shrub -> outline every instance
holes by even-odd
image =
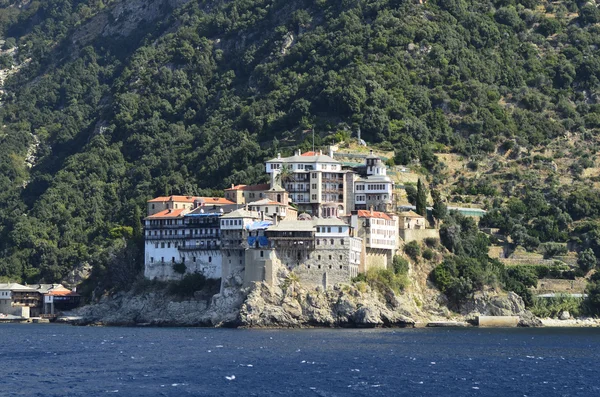
[[[440,242],[439,239],[433,237],[429,237],[424,240],[424,241],[427,246],[434,249],[438,248]]]
[[[417,241],[411,241],[404,246],[404,252],[410,257],[414,260],[417,260],[419,255],[421,254],[421,250],[419,245]]]
[[[409,264],[407,260],[402,257],[398,255],[395,255],[393,259],[393,269],[395,274],[402,274],[404,275],[408,273],[409,268]]]
[[[181,297],[192,297],[196,291],[214,291],[220,284],[220,280],[211,279],[207,279],[203,274],[195,272],[196,273],[187,274],[180,280],[169,283],[168,290],[169,294]]]
[[[534,297],[532,300],[532,304],[530,307],[530,311],[535,315],[539,317],[555,317],[564,311],[568,311],[573,316],[579,316],[582,312],[584,300],[582,298],[572,297],[568,295],[559,295],[553,298],[542,298]]]
[[[588,248],[583,251],[579,252],[578,256],[577,263],[580,269],[585,273],[596,267],[597,262],[596,258],[592,249]]]
[[[546,259],[551,258],[555,256],[567,254],[568,250],[565,244],[555,243],[550,242],[546,243],[540,244],[539,249],[540,253],[542,253]]]
[[[377,268],[369,270],[364,277],[364,281],[370,285],[372,289],[376,289],[382,293],[385,293],[387,289],[390,289],[396,293],[400,293],[407,287],[409,282],[405,274],[395,274],[392,270]]]
[[[176,273],[181,274],[185,274],[185,273],[187,269],[186,265],[182,262],[180,263],[174,263],[172,266],[173,269]]]
[[[428,248],[424,250],[422,254],[423,258],[427,260],[431,260],[433,259],[435,255],[433,251],[433,250],[432,250]]]

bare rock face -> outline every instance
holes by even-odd
[[[562,311],[559,316],[559,319],[564,321],[565,320],[569,320],[571,317],[569,312],[567,311]]]
[[[491,316],[520,316],[519,326],[528,327],[542,326],[542,322],[530,312],[525,309],[525,305],[521,297],[513,292],[509,292],[505,295],[487,291],[476,292],[474,298],[460,306],[460,311],[465,317],[466,321],[471,321],[480,315]]]
[[[90,276],[92,269],[92,265],[86,262],[87,263],[82,263],[72,270],[68,276],[61,282],[65,287],[70,288],[76,287]]]
[[[238,322],[239,309],[245,298],[244,290],[236,288],[225,288],[221,294],[214,295],[210,300],[195,298],[184,300],[175,300],[164,291],[152,291],[140,293],[129,292],[103,297],[98,303],[81,308],[71,314],[81,317],[79,324],[129,325],[137,325],[142,324],[163,326],[236,326]]]
[[[250,327],[286,326],[286,327],[321,326],[332,327],[337,326],[368,327],[391,326],[413,326],[415,322],[407,315],[407,311],[402,309],[402,304],[401,300],[387,298],[379,293],[369,289],[364,292],[360,292],[353,286],[337,286],[326,291],[320,288],[307,290],[298,285],[292,287],[285,290],[262,283],[256,283],[252,288],[240,311],[240,325]]]
[[[353,321],[356,325],[361,326],[370,327],[374,327],[383,325],[383,322],[381,318],[381,313],[376,307],[370,306],[363,306],[355,312],[352,316]]]

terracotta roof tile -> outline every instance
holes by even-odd
[[[236,185],[230,188],[224,190],[227,191],[239,190],[244,191],[257,191],[268,190],[271,186],[268,184],[245,185],[244,185],[240,185]]]
[[[179,217],[183,215],[182,212],[187,211],[189,211],[186,209],[168,209],[149,216],[145,219],[167,218],[175,218]]]
[[[196,197],[195,200],[196,201],[204,205],[234,205],[235,203],[227,199],[219,197]]]
[[[382,212],[365,210],[358,210],[358,216],[362,218],[376,218],[388,220],[392,219],[386,214]]]
[[[66,289],[64,290],[54,290],[50,291],[46,294],[44,295],[59,296],[78,296],[80,295],[76,293]]]
[[[172,195],[167,197],[161,196],[147,201],[150,202],[165,202],[169,201],[180,202],[184,202],[193,203],[196,198],[197,197],[190,196]]]

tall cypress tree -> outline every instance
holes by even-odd
[[[418,181],[417,189],[416,210],[418,214],[426,217],[426,193],[425,188],[422,183],[420,178]]]
[[[440,192],[437,190],[432,190],[433,205],[432,214],[433,216],[438,222],[446,217],[448,212],[446,204],[443,201]]]

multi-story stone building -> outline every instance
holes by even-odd
[[[178,247],[181,264],[185,264],[187,273],[191,273],[198,272],[203,274],[208,278],[212,278],[216,279],[221,278],[222,268],[220,217],[224,214],[221,210],[205,212],[203,207],[199,207],[189,213],[184,215],[185,239]]]
[[[260,200],[267,197],[266,193],[269,191],[271,187],[270,184],[246,185],[231,185],[231,187],[225,190],[225,198],[239,205],[244,205],[249,202]]]
[[[320,152],[312,152],[302,153],[298,150],[294,156],[283,158],[279,156],[266,162],[266,171],[271,177],[271,186],[282,185],[289,194],[290,200],[298,206],[299,210],[316,216],[327,217],[346,215],[356,209],[367,209],[372,207],[379,211],[393,211],[393,199],[394,183],[387,174],[387,168],[380,158],[372,153],[366,157],[364,166],[358,167],[355,171],[343,169],[342,164],[333,158],[333,151],[330,150],[329,155],[324,155]]]
[[[174,263],[180,262],[179,245],[183,245],[185,238],[184,216],[190,209],[166,209],[157,213],[152,213],[144,219],[145,225],[145,265],[144,274],[146,278],[164,280],[175,278],[176,274],[173,268]]]
[[[398,219],[396,216],[391,216],[385,213],[371,210],[358,210],[352,212],[349,221],[355,236],[360,237],[362,242],[361,258],[359,272],[366,272],[372,268],[390,268],[392,265],[393,257],[396,253],[399,244]]]
[[[398,215],[399,217],[399,228],[404,230],[405,229],[426,229],[427,225],[425,217],[411,210],[411,211],[400,212]]]
[[[282,221],[264,230],[264,244],[257,247],[252,247],[247,258],[246,271],[255,276],[246,278],[246,282],[266,280],[268,282],[274,282],[277,266],[282,266],[296,273],[299,277],[301,282],[306,285],[327,287],[339,283],[349,283],[358,273],[362,244],[360,239],[350,235],[350,226],[337,218],[317,218],[313,220]]]
[[[207,278],[221,278],[221,260],[219,218],[222,214],[221,210],[205,211],[205,207],[199,207],[191,211],[187,208],[181,209],[168,209],[151,215],[145,218],[145,277],[151,279],[168,280],[181,278],[184,273],[202,272]]]
[[[265,216],[259,212],[243,209],[239,209],[228,214],[224,215],[220,218],[222,263],[222,277],[221,290],[225,287],[226,278],[235,272],[246,269],[246,252],[248,248],[248,236],[251,234],[250,229],[252,225],[261,221],[265,221]],[[272,224],[270,221],[265,223],[268,225]]]
[[[147,212],[148,216],[167,210],[181,210],[185,209],[192,210],[195,206],[194,202],[199,197],[188,196],[172,195],[165,197],[158,197],[147,201]]]
[[[38,316],[40,313],[42,298],[41,294],[35,289],[15,283],[7,283],[3,284],[0,284],[0,313],[13,315],[28,318],[32,316]]]
[[[333,153],[330,151],[329,155],[325,155],[320,152],[314,152],[302,153],[298,150],[294,156],[283,158],[279,156],[266,162],[266,171],[271,177],[271,187],[280,184],[289,194],[290,200],[298,206],[299,210],[317,216],[328,217],[341,215],[348,211],[348,197],[346,191],[346,184],[353,182],[347,180],[346,175],[348,171],[342,169],[342,163],[332,158]]]
[[[279,220],[293,220],[297,219],[298,211],[294,208],[286,204],[275,201],[266,198],[261,200],[255,201],[247,204],[248,209],[251,211],[255,211],[261,213],[263,213],[267,216],[275,218]]]
[[[365,160],[365,167],[360,169],[362,175],[356,178],[354,182],[354,209],[359,210],[364,210],[373,208],[377,211],[382,211],[389,212],[393,210],[393,200],[394,182],[387,175],[387,170],[386,166],[379,157],[374,155],[372,150]]]

